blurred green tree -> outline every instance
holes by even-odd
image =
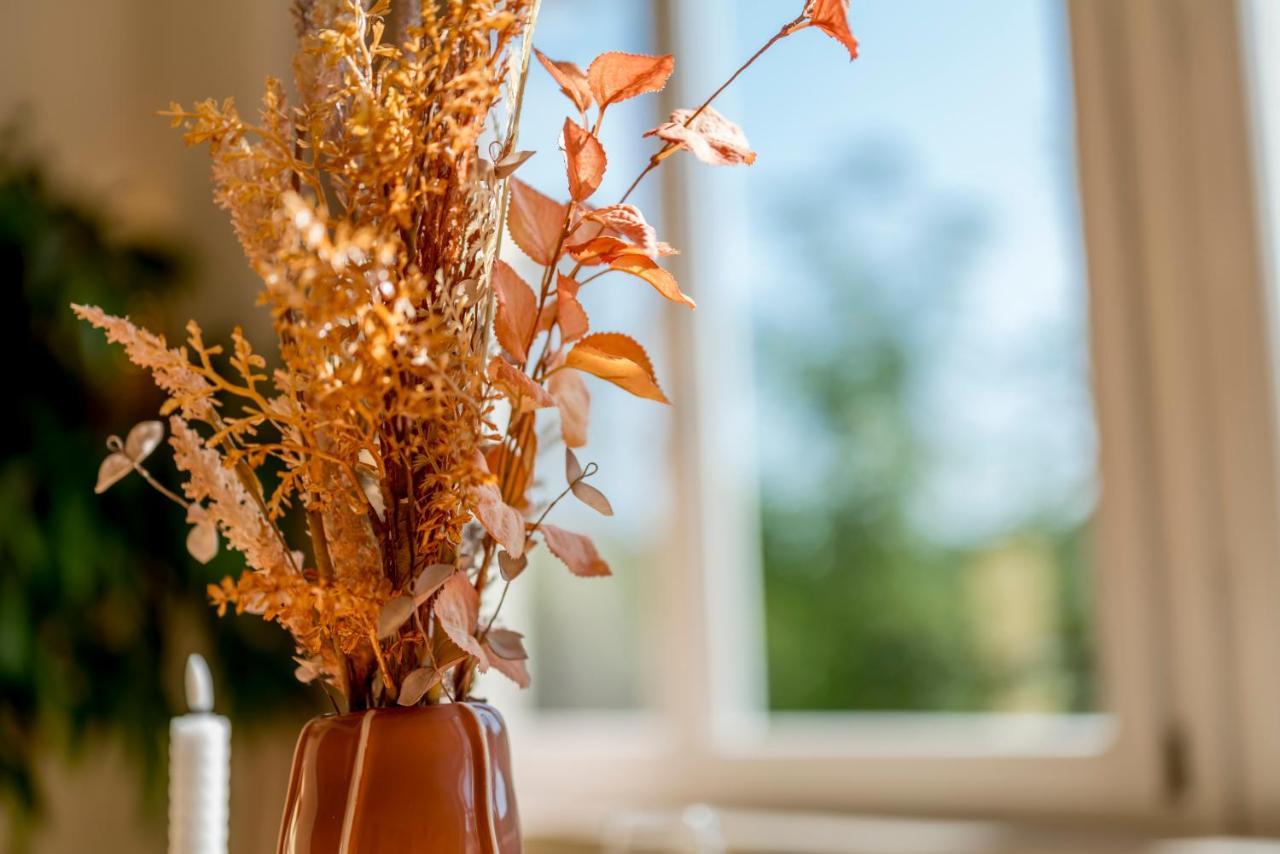
[[[949,544],[922,532],[913,510],[933,452],[920,427],[918,388],[938,355],[932,342],[938,316],[948,312],[985,239],[982,212],[931,188],[915,187],[907,159],[894,146],[869,146],[823,173],[821,193],[794,180],[764,196],[776,200],[766,214],[782,256],[794,262],[787,279],[759,283],[756,335],[762,453],[761,512],[769,705],[775,710],[836,711],[985,711],[1003,708],[1027,680],[1050,684],[1051,712],[1094,709],[1092,654],[1086,587],[1086,526],[1070,514],[1041,514],[992,542],[970,547]],[[1003,617],[974,608],[975,574],[985,557],[1026,542],[1035,566],[1013,565],[1014,573],[1042,571],[1048,576],[1051,644],[1000,658],[984,645],[988,621]],[[846,209],[833,213],[804,200],[833,196],[848,200]],[[872,244],[897,241],[904,247],[890,256],[875,253]]]

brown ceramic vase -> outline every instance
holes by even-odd
[[[459,703],[426,707],[383,709],[313,719],[304,727],[296,747],[278,847],[279,854],[424,854],[442,852],[462,854],[518,854],[522,849],[510,767],[510,755],[504,722],[496,710],[484,704]]]

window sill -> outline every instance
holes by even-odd
[[[1088,851],[1103,854],[1280,854],[1280,840],[1205,837],[1176,839],[1147,834],[1081,830],[999,822],[913,819],[759,810],[701,808],[690,825],[704,827],[705,840],[722,839],[723,850],[735,852],[795,852],[799,854],[1013,854],[1060,854],[1067,851]],[[530,854],[540,852],[595,851],[599,845],[607,850],[691,850],[694,830],[682,823],[680,811],[628,811],[602,816],[562,810],[525,822]],[[717,852],[716,846],[697,849]]]

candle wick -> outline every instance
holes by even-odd
[[[213,687],[211,674],[206,661],[201,655],[192,653],[188,658],[185,675],[185,692],[188,709],[192,712],[205,713],[211,712],[213,707]]]

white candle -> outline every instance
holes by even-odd
[[[212,681],[207,664],[200,655],[192,654],[188,659],[185,677],[186,700],[191,713],[172,719],[170,729],[169,832],[169,854],[226,854],[228,826],[230,727],[228,719],[212,713],[213,699]]]

